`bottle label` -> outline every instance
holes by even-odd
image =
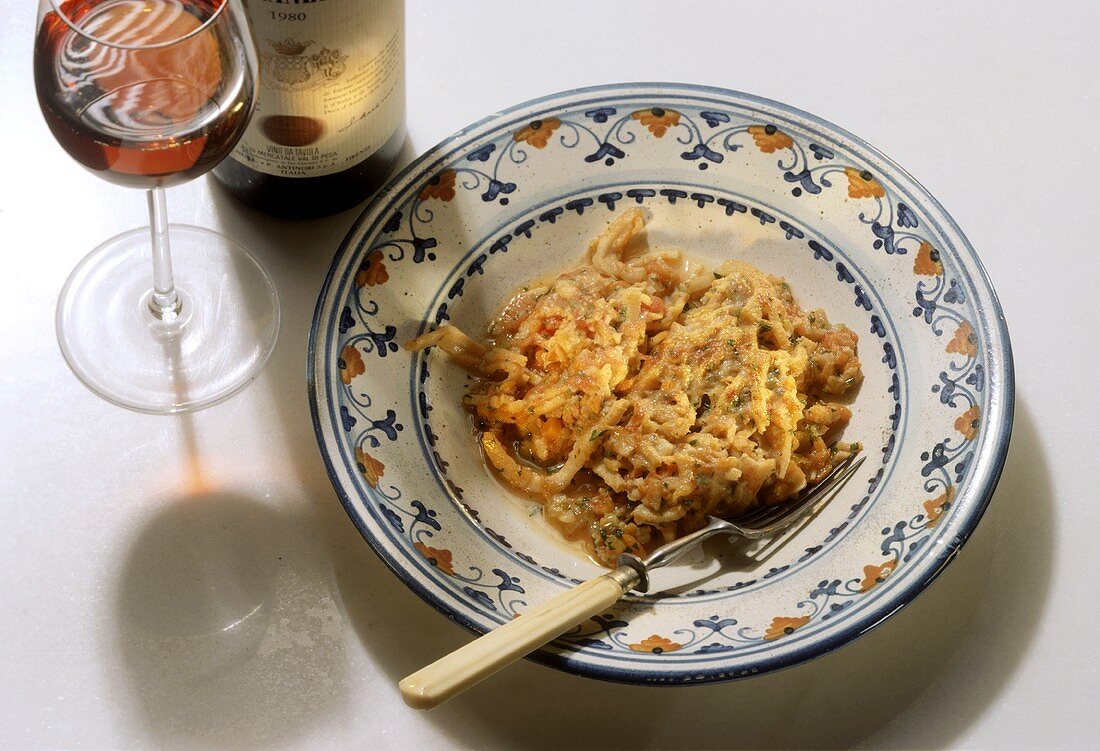
[[[251,23],[260,64],[256,107],[249,128],[233,152],[233,158],[256,171],[285,177],[313,177],[335,173],[355,166],[375,152],[393,135],[403,116],[405,107],[404,54],[404,0],[246,0],[245,5]]]

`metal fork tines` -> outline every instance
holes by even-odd
[[[786,502],[770,506],[765,506],[735,519],[731,523],[744,538],[753,539],[773,535],[792,525],[809,513],[821,502],[831,499],[830,493],[842,486],[861,465],[866,458],[852,455],[840,462],[820,481],[795,498]]]
[[[706,539],[720,534],[735,535],[752,540],[775,535],[787,529],[832,499],[863,463],[866,458],[852,455],[840,462],[820,481],[796,497],[783,503],[753,510],[731,521],[709,516],[703,528],[656,549],[643,560],[631,554],[623,554],[619,560],[620,566],[627,566],[637,572],[640,580],[634,589],[645,594],[649,587],[648,572],[673,562]]]

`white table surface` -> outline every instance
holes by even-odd
[[[391,576],[348,521],[327,479],[310,426],[304,379],[307,333],[316,296],[333,254],[356,211],[308,224],[274,220],[235,205],[204,179],[168,192],[172,219],[221,229],[257,251],[275,277],[283,302],[283,330],[272,360],[256,383],[226,403],[189,417],[141,416],[93,397],[67,370],[53,337],[55,299],[69,270],[102,238],[146,222],[141,193],[108,185],[82,170],[55,144],[38,113],[31,77],[34,2],[5,0],[0,35],[0,122],[5,155],[0,186],[0,748],[412,748],[751,747],[1100,748],[1098,554],[1096,344],[1100,256],[1095,236],[1100,174],[1098,99],[1100,5],[1095,3],[639,2],[409,2],[409,131],[416,152],[491,111],[556,90],[618,80],[677,80],[739,88],[802,107],[859,134],[903,164],[947,206],[980,253],[1003,301],[1015,350],[1018,393],[1012,446],[999,490],[974,537],[942,578],[906,610],[857,642],[813,663],[739,683],[679,689],[616,687],[525,662],[430,714],[405,709],[394,686],[400,677],[469,638]]]

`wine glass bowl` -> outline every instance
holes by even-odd
[[[148,190],[151,230],[131,230],[103,242],[76,267],[62,291],[57,310],[57,335],[70,369],[95,393],[117,404],[145,412],[177,412],[198,409],[224,399],[251,381],[264,365],[277,337],[279,317],[278,295],[268,273],[251,253],[221,234],[203,228],[169,225],[164,190],[203,175],[229,154],[243,134],[254,107],[258,60],[240,0],[40,0],[34,58],[35,84],[43,116],[59,144],[81,165],[112,184]]]
[[[83,166],[115,184],[143,188],[179,185],[208,171],[230,152],[243,133],[252,110],[254,82],[247,40],[234,38],[229,25],[218,21],[228,7],[224,1],[70,0],[62,4],[51,3],[40,26],[35,55],[35,75],[41,109],[57,141]]]

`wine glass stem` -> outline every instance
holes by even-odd
[[[153,261],[153,290],[149,302],[150,311],[159,321],[172,322],[179,314],[182,307],[182,301],[174,283],[171,258],[165,193],[162,187],[158,186],[149,190],[147,195],[150,219]]]

